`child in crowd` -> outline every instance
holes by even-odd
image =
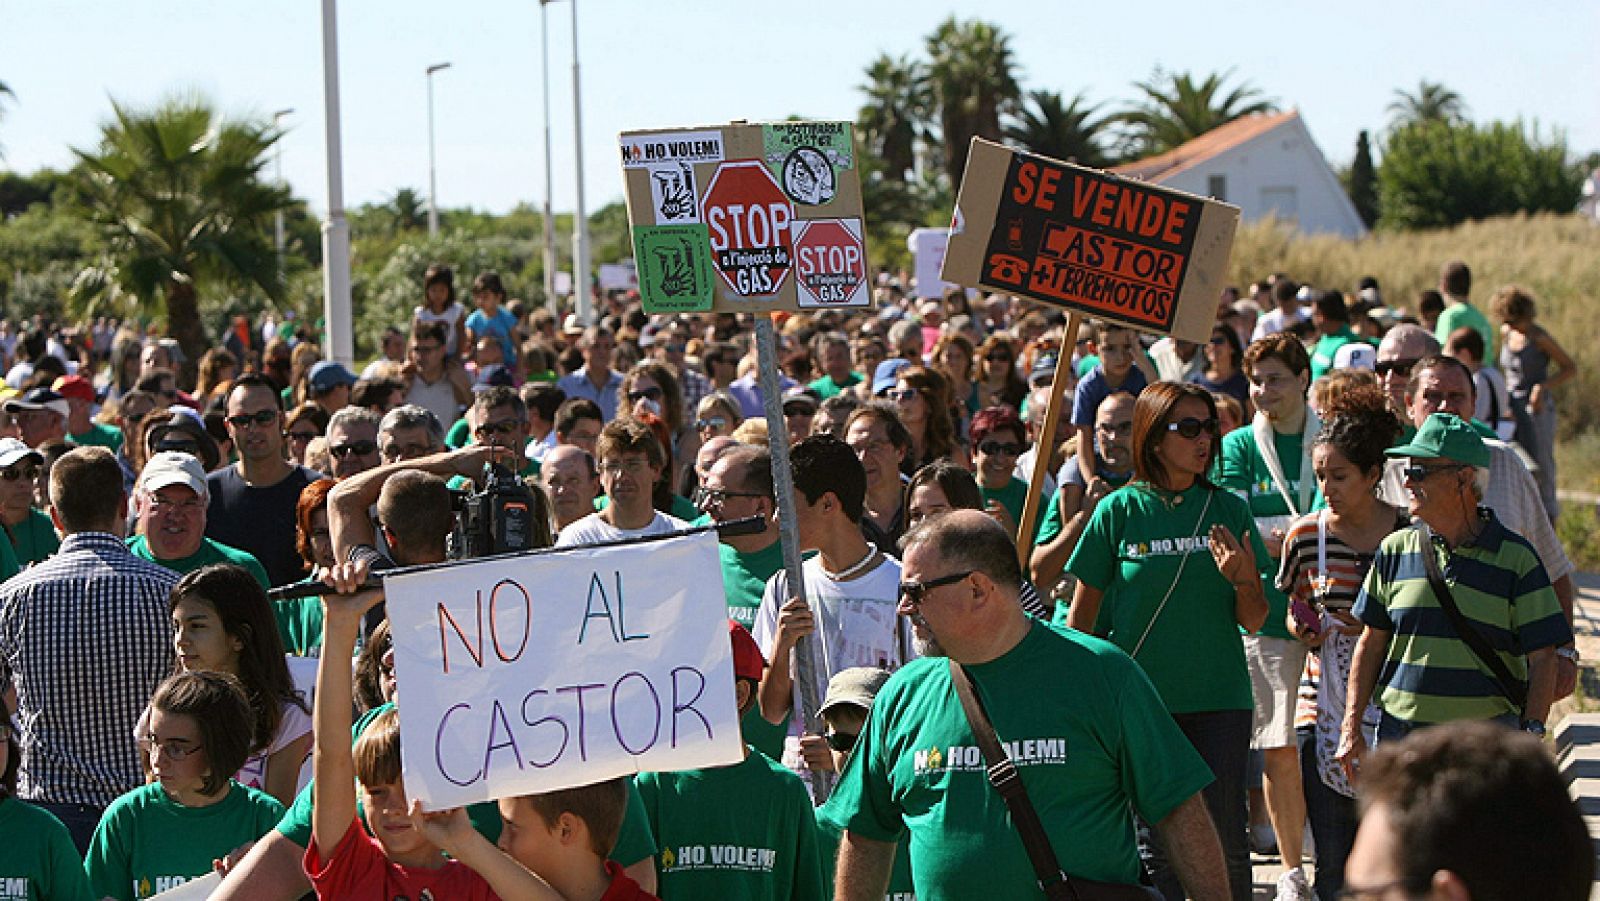
[[[498,804],[504,826],[498,846],[518,862],[544,879],[568,901],[655,901],[656,897],[640,888],[609,855],[613,854],[630,801],[629,779],[619,778],[580,787],[540,794],[501,799]]]
[[[802,739],[802,750],[812,770],[842,772],[864,726],[876,695],[890,676],[888,670],[866,667],[842,669],[830,679],[820,713],[829,729],[826,736],[807,736]],[[830,799],[815,810],[824,880],[830,899],[833,884],[832,875],[844,824]],[[890,901],[910,901],[915,898],[911,875],[907,832],[903,832],[898,843],[886,898]]]
[[[0,897],[27,899],[59,899],[63,901],[89,901],[91,895],[86,874],[66,827],[51,813],[15,797],[21,753],[12,724],[0,707],[0,835],[7,837],[0,844]]]
[[[655,836],[660,845],[659,894],[663,899],[769,899],[773,901],[818,901],[825,896],[815,822],[807,792],[796,773],[747,747],[744,761],[728,766],[698,770],[640,774],[637,780]],[[741,626],[730,620],[737,702],[742,717],[756,702],[756,692],[766,663],[752,636]]]
[[[130,901],[149,897],[211,872],[214,861],[257,839],[273,828],[285,809],[274,798],[229,778],[247,761],[255,734],[254,717],[238,679],[225,673],[204,671],[179,673],[162,682],[151,701],[147,730],[140,741],[156,781],[122,795],[107,808],[92,838],[84,864],[95,897]]]
[[[1077,435],[1080,472],[1094,472],[1093,431],[1095,415],[1101,401],[1111,393],[1120,391],[1137,396],[1150,381],[1141,359],[1144,355],[1135,331],[1117,323],[1103,322],[1098,325],[1096,338],[1090,344],[1090,352],[1098,356],[1098,363],[1079,382],[1074,393],[1071,421]]]
[[[437,263],[430,266],[424,274],[424,302],[413,310],[413,322],[441,322],[445,324],[445,360],[452,360],[460,351],[465,309],[456,301],[452,268],[446,265]]]
[[[258,582],[243,568],[219,563],[188,573],[172,590],[169,605],[179,672],[211,671],[237,677],[251,706],[253,726],[249,755],[234,777],[241,785],[267,793],[281,804],[292,803],[301,769],[312,745],[310,711],[301,693],[295,689],[268,598]],[[148,707],[135,726],[136,739],[149,733],[150,711]],[[142,760],[148,774],[154,761]]]
[[[472,289],[473,298],[478,308],[466,318],[466,330],[470,349],[475,351],[481,339],[488,337],[496,339],[500,345],[501,359],[497,362],[513,368],[516,358],[516,348],[521,339],[517,317],[503,307],[506,299],[505,289],[498,274],[492,271],[484,271],[475,278]]]

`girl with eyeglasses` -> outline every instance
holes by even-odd
[[[1231,492],[1219,489],[1208,479],[1218,452],[1216,407],[1209,393],[1198,385],[1158,381],[1141,391],[1135,403],[1133,422],[1134,480],[1100,501],[1066,567],[1078,581],[1066,622],[1071,628],[1107,637],[1142,666],[1185,735],[1212,770],[1215,779],[1203,794],[1222,842],[1235,899],[1251,898],[1251,873],[1245,837],[1245,776],[1252,726],[1253,697],[1240,629],[1253,632],[1263,625],[1268,607],[1256,561],[1267,557],[1246,503]],[[1158,889],[1171,899],[1183,894],[1163,849],[1143,830],[1139,849]]]
[[[285,808],[271,796],[243,785],[231,778],[249,756],[253,733],[251,708],[239,679],[220,672],[182,672],[163,681],[152,698],[148,723],[138,738],[141,749],[148,757],[154,781],[119,797],[107,808],[90,842],[84,865],[94,896],[121,901],[149,897],[210,873],[215,861],[258,839],[275,827]]]

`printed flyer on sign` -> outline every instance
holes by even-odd
[[[793,122],[629,131],[619,137],[642,304],[646,312],[766,312],[784,310],[867,307],[871,302],[853,124],[845,121]]]
[[[406,790],[431,810],[582,785],[647,770],[666,771],[732,764],[743,758],[715,532],[630,545],[486,559],[384,579],[395,657]]]

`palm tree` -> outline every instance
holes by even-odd
[[[209,345],[198,309],[201,292],[255,287],[277,302],[284,292],[272,238],[272,214],[292,207],[290,193],[264,176],[269,150],[282,134],[268,123],[222,119],[207,101],[193,97],[170,98],[148,111],[132,110],[113,101],[114,119],[103,126],[99,147],[92,151],[73,149],[78,161],[70,179],[83,201],[80,213],[98,230],[104,253],[100,262],[81,272],[73,288],[77,299],[88,302],[129,297],[153,310],[164,307],[168,333],[175,337],[190,361],[197,361]]]
[[[943,145],[943,162],[951,187],[960,185],[971,140],[974,136],[996,141],[1002,140],[1001,115],[1014,110],[1021,92],[1015,77],[1015,65],[1008,37],[994,25],[978,20],[959,21],[953,15],[938,26],[926,40],[928,55],[927,80]]]
[[[387,211],[392,220],[392,228],[394,232],[415,231],[424,228],[426,224],[426,202],[417,190],[409,188],[401,188],[396,191],[387,204]]]
[[[1275,111],[1274,101],[1262,96],[1260,91],[1247,83],[1222,94],[1224,82],[1233,72],[1212,73],[1197,84],[1190,73],[1166,73],[1158,69],[1150,78],[1133,86],[1145,96],[1138,105],[1121,113],[1116,117],[1126,129],[1125,143],[1133,156],[1147,156],[1162,153],[1229,122],[1248,115]]]
[[[1409,93],[1401,89],[1394,90],[1395,100],[1388,105],[1391,128],[1397,131],[1409,125],[1435,121],[1456,124],[1466,120],[1467,108],[1462,97],[1442,84],[1421,80],[1415,93]]]
[[[1076,95],[1068,102],[1064,102],[1061,92],[1034,90],[1027,93],[1019,110],[1003,130],[1006,137],[1030,152],[1091,167],[1101,168],[1109,165],[1110,159],[1101,145],[1099,134],[1106,123],[1105,119],[1091,119],[1099,107],[1087,105],[1083,94]]]
[[[920,63],[905,56],[897,57],[881,54],[866,68],[867,83],[859,86],[867,100],[858,113],[858,124],[868,151],[883,161],[884,178],[904,182],[915,163],[916,143],[927,135],[925,125],[930,107],[925,71]]]
[[[0,81],[0,97],[9,97],[15,100],[15,94],[4,81]],[[4,111],[3,106],[0,106],[0,121],[4,120]],[[0,147],[0,158],[3,158],[3,147]]]

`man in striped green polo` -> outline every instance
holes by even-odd
[[[1542,735],[1554,685],[1554,648],[1571,640],[1571,632],[1537,553],[1523,537],[1505,528],[1491,510],[1480,505],[1489,473],[1490,452],[1473,428],[1451,413],[1431,414],[1410,443],[1387,450],[1388,456],[1409,458],[1404,474],[1410,510],[1433,534],[1429,542],[1422,527],[1400,530],[1383,540],[1352,612],[1365,624],[1355,652],[1339,755],[1352,770],[1365,748],[1360,729],[1362,713],[1374,696],[1382,712],[1378,741],[1400,738],[1416,728],[1456,720],[1495,720]],[[1506,686],[1463,639],[1430,584],[1424,554],[1433,554],[1448,592],[1467,621],[1503,663],[1514,684]],[[1526,705],[1520,710],[1508,695],[1526,690]]]

